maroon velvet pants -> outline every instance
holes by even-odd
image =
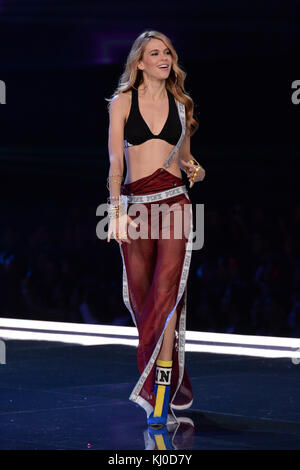
[[[176,309],[177,315],[173,353],[173,363],[170,399],[171,407],[175,409],[185,409],[192,405],[193,398],[192,387],[185,366],[186,288],[191,258],[192,212],[191,202],[186,194],[179,194],[155,202],[157,208],[163,204],[171,209],[169,218],[162,214],[154,215],[152,203],[143,203],[144,213],[146,208],[147,217],[143,219],[144,227],[148,225],[149,236],[145,238],[139,237],[134,239],[129,236],[131,243],[123,243],[120,247],[123,264],[123,298],[126,305],[138,330],[139,341],[137,352],[137,361],[140,377],[129,398],[144,408],[148,417],[155,405],[155,397],[153,393],[155,376],[155,364],[161,348],[165,329]],[[150,195],[184,185],[182,179],[175,176],[163,168],[159,168],[155,172],[132,183],[123,185],[121,193],[125,195]],[[157,236],[151,238],[151,225],[155,227]],[[140,203],[128,203],[128,210],[129,216],[131,206],[135,206]],[[131,217],[138,224],[138,212],[136,217]],[[175,214],[182,216],[177,219]],[[167,238],[162,234],[167,233]],[[182,234],[178,239],[178,233]]]

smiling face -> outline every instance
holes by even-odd
[[[142,59],[138,63],[138,68],[151,77],[159,79],[164,79],[168,78],[172,65],[172,57],[170,49],[167,46],[161,39],[151,38],[146,44]]]

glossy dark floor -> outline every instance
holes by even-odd
[[[0,366],[0,449],[68,449],[72,450],[95,449],[131,449],[140,450],[154,448],[155,442],[161,442],[147,431],[145,411],[130,402],[128,397],[138,377],[135,360],[136,348],[121,346],[81,346],[47,342],[6,340],[6,364]],[[214,354],[186,353],[186,359],[194,390],[195,399],[191,410],[179,413],[181,426],[170,429],[163,437],[166,448],[189,449],[300,449],[300,366],[287,359],[268,359]]]

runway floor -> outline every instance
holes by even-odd
[[[147,430],[145,411],[127,400],[137,380],[136,351],[135,347],[116,345],[85,346],[44,341],[6,340],[6,364],[0,365],[0,449],[45,450],[138,450],[153,449],[156,439]],[[165,430],[164,440],[167,449],[282,450],[300,450],[300,400],[299,396],[300,376],[300,366],[287,358],[272,359],[224,354],[196,353],[188,352],[185,356],[194,391],[194,403],[190,410],[178,413],[180,425],[174,428]]]

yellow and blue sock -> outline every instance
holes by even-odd
[[[148,419],[148,424],[151,426],[161,426],[167,424],[167,419],[169,407],[169,401],[171,380],[172,366],[172,361],[167,361],[157,360],[155,381],[154,394],[156,398],[155,406],[153,411],[150,415]]]
[[[152,439],[155,443],[155,449],[160,450],[171,450],[173,449],[167,426],[164,426],[160,429],[154,429],[150,427],[148,429],[149,434]]]

